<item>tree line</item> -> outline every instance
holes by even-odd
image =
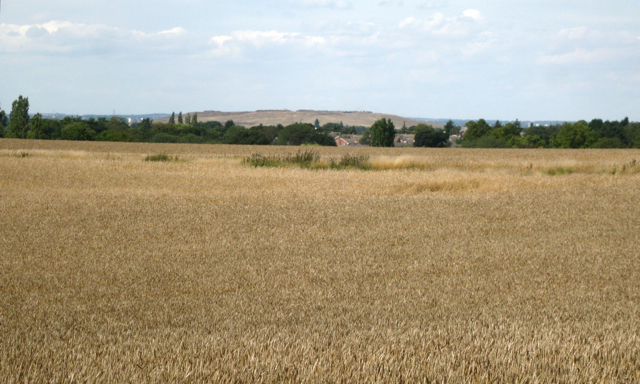
[[[68,116],[61,119],[46,119],[39,113],[29,116],[29,99],[21,96],[13,102],[10,115],[0,108],[0,137],[33,139],[173,143],[237,144],[252,145],[300,145],[307,144],[327,146],[336,146],[335,140],[328,133],[335,132],[341,134],[361,134],[360,143],[364,145],[393,147],[396,134],[414,134],[414,147],[446,147],[451,145],[448,137],[460,133],[463,128],[455,125],[450,119],[441,130],[425,124],[396,129],[391,119],[382,119],[375,122],[372,127],[346,126],[341,122],[321,125],[317,119],[314,124],[297,123],[286,126],[281,125],[269,126],[260,125],[248,128],[236,125],[231,119],[224,124],[216,121],[199,122],[197,113],[185,115],[172,113],[167,123],[144,119],[140,122],[129,125],[124,118],[114,116],[108,119],[104,117],[85,119],[79,116]],[[523,128],[518,120],[504,124],[497,120],[492,127],[483,119],[466,123],[466,130],[457,143],[462,147],[473,148],[640,148],[640,124],[626,118],[620,121],[606,121],[595,119],[588,123],[584,120],[557,125]]]
[[[183,116],[181,112],[176,116],[173,112],[167,123],[155,122],[148,118],[130,125],[123,118],[115,116],[108,119],[104,117],[85,119],[79,116],[68,116],[61,119],[47,119],[38,113],[30,117],[28,99],[21,96],[13,104],[9,117],[4,110],[0,110],[0,137],[30,139],[136,142],[169,143],[247,144],[252,145],[293,145],[312,144],[326,146],[336,146],[335,140],[322,130],[318,131],[312,124],[299,123],[288,125],[265,126],[261,125],[249,128],[237,126],[231,119],[224,124],[216,121],[198,123],[197,114]]]
[[[640,122],[630,122],[627,117],[619,121],[604,121],[600,119],[593,119],[590,123],[583,120],[577,122],[554,125],[523,128],[518,120],[504,124],[497,120],[494,125],[490,125],[483,119],[467,122],[464,127],[456,126],[451,119],[445,125],[443,129],[437,129],[425,124],[409,127],[404,126],[395,133],[414,134],[414,146],[421,147],[446,147],[452,144],[449,140],[451,135],[462,135],[456,142],[461,146],[467,148],[640,148]],[[377,140],[371,140],[371,146],[389,146],[392,141],[389,125],[393,126],[392,122],[386,121],[386,134],[380,133]],[[370,130],[364,131],[362,143],[375,131],[374,127],[382,122],[378,121]]]
[[[557,125],[541,126],[535,126],[523,129],[518,120],[503,125],[499,120],[492,127],[483,119],[476,121],[471,121],[466,124],[467,129],[460,141],[461,147],[476,148],[640,148],[640,122],[629,122],[628,117],[620,121],[604,121],[600,119],[593,119],[590,123],[583,120],[572,123],[565,123]]]
[[[217,121],[199,122],[197,113],[184,115],[172,113],[167,123],[144,119],[140,122],[129,125],[124,118],[115,116],[108,119],[104,117],[85,119],[79,116],[68,116],[61,119],[47,119],[38,113],[30,117],[29,112],[29,100],[21,96],[13,102],[10,116],[0,109],[0,137],[33,139],[136,142],[175,143],[239,144],[248,145],[300,145],[307,144],[327,146],[336,146],[335,140],[328,134],[332,132],[343,134],[363,134],[361,144],[375,146],[394,146],[395,133],[414,133],[416,137],[415,146],[447,147],[449,134],[424,124],[408,128],[404,126],[402,130],[396,130],[390,119],[377,120],[372,127],[352,126],[332,122],[321,125],[317,118],[314,124],[297,123],[286,126],[281,125],[269,126],[260,125],[248,128],[236,125],[231,119],[224,124]]]

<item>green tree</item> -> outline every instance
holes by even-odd
[[[328,133],[335,132],[340,133],[342,128],[341,127],[339,123],[325,123],[320,129],[320,131],[324,133]]]
[[[178,124],[183,124],[183,118],[181,110],[178,115]]]
[[[246,140],[249,144],[254,145],[269,145],[276,137],[271,138],[271,135],[269,131],[273,128],[264,127],[261,123],[261,125],[252,127],[248,130],[249,134]]]
[[[341,133],[346,134],[357,134],[357,130],[355,126],[346,126],[345,128],[344,126],[341,132]]]
[[[242,126],[233,126],[229,127],[223,137],[223,144],[249,144],[244,142],[249,136],[249,130]]]
[[[499,139],[491,135],[485,135],[478,139],[468,140],[463,140],[460,145],[465,148],[511,148],[513,145],[508,141],[504,139]]]
[[[506,125],[502,125],[496,126],[487,133],[487,134],[492,136],[498,139],[510,140],[514,138],[520,136],[521,129],[518,124],[514,123],[507,123]]]
[[[313,143],[313,137],[316,133],[313,125],[301,123],[298,123],[287,126],[280,130],[277,138],[275,142],[276,145],[287,145],[300,146],[298,145]]]
[[[154,130],[161,133],[165,133],[174,134],[177,129],[175,124],[163,123],[154,123],[153,126]]]
[[[187,114],[185,119],[185,123],[189,125],[191,125],[191,115],[189,114]]]
[[[627,148],[627,144],[626,146],[620,139],[616,137],[614,138],[605,137],[599,139],[591,145],[591,148]]]
[[[630,124],[629,119],[630,118],[626,117],[621,121],[621,125],[624,127],[628,126]]]
[[[88,126],[98,134],[110,129],[109,123],[105,117],[98,117],[98,119],[91,118],[83,121],[90,125]],[[124,122],[123,118],[115,116],[112,116],[110,120],[121,120]],[[128,126],[125,122],[125,125],[128,130]]]
[[[370,145],[374,147],[394,147],[395,129],[393,122],[389,119],[384,118],[375,122],[371,128],[371,138]]]
[[[130,127],[129,126],[127,122],[124,118],[116,116],[112,116],[108,121],[105,121],[104,126],[107,129],[101,129],[100,131],[108,130],[117,131],[128,131]],[[92,127],[91,127],[92,129],[96,130],[97,133],[99,131]]]
[[[317,131],[320,127],[320,124],[319,119],[315,119],[314,126],[314,127]]]
[[[593,119],[589,124],[590,129],[594,131],[595,132],[601,132],[603,128],[604,124],[603,120],[601,119]]]
[[[96,135],[95,131],[91,129],[87,123],[83,122],[75,122],[68,125],[62,127],[61,131],[60,140],[68,140],[89,141],[94,140]]]
[[[520,123],[519,119],[516,118],[516,119],[513,124],[514,124],[517,128],[522,129],[521,122]]]
[[[149,118],[144,118],[133,127],[136,135],[139,139],[147,141],[153,134],[154,129],[152,124],[152,120]]]
[[[19,98],[12,103],[12,111],[11,111],[7,135],[9,137],[25,139],[29,128],[30,119],[29,114],[29,103],[28,98],[23,98],[20,94]]]
[[[362,136],[360,140],[359,141],[360,144],[365,145],[369,145],[371,141],[371,131],[370,129],[366,129],[362,134]]]
[[[619,139],[625,146],[632,146],[633,140],[630,136],[627,128],[629,124],[627,117],[623,121],[609,121],[603,122],[599,119],[592,120],[589,124],[590,129],[596,133],[601,138]],[[619,141],[614,140],[612,141],[603,141],[609,144],[616,143]]]
[[[48,138],[45,133],[45,125],[41,114],[37,112],[33,117],[30,122],[30,128],[27,134],[27,139],[44,139]]]
[[[225,128],[228,129],[234,126],[235,126],[235,124],[233,120],[228,120],[224,125]]]
[[[552,139],[552,146],[556,148],[586,148],[591,146],[597,139],[597,134],[589,128],[589,124],[582,120],[572,124],[568,123],[563,124],[562,128],[554,139]]]
[[[175,112],[172,112],[171,117],[170,115],[169,121],[168,123],[173,125],[174,123],[175,125]]]
[[[513,143],[513,147],[518,148],[543,148],[547,146],[547,142],[537,135],[524,135],[526,136],[518,137],[514,138],[512,142]]]
[[[406,134],[408,133],[408,129],[406,125],[406,122],[403,122],[403,126],[400,131],[401,134]]]
[[[177,143],[181,137],[162,132],[158,132],[160,133],[157,133],[152,137],[150,141],[154,143]]]
[[[486,123],[485,119],[480,119],[476,122],[472,121],[467,122],[466,125],[468,129],[464,134],[464,140],[472,140],[480,138],[490,131],[491,131],[492,127]]]
[[[533,126],[528,128],[524,130],[524,137],[531,136],[536,136],[540,138],[544,143],[543,147],[549,147],[551,143],[553,138],[556,137],[561,128],[561,126],[554,125],[549,127],[539,126]]]
[[[7,127],[8,123],[8,119],[4,110],[0,109],[0,138],[4,137],[5,128]]]
[[[456,127],[453,121],[451,120],[449,120],[444,126],[444,131],[449,135],[453,135]]]
[[[279,131],[278,127],[274,126],[266,126],[262,127],[262,134],[265,138],[268,143],[268,144],[272,144],[277,138],[279,133]]]
[[[294,145],[296,146],[304,144],[318,144],[324,146],[335,146],[335,140],[327,135],[316,132],[314,127],[312,124],[299,123],[290,125],[279,130],[278,136],[274,143],[277,145]]]
[[[59,136],[61,126],[59,121],[55,119],[49,119],[43,118],[41,114],[38,113],[31,118],[30,123],[30,128],[27,134],[26,139],[38,139],[42,140],[55,139]]]
[[[180,137],[178,141],[180,143],[186,143],[195,144],[202,143],[203,141],[201,136],[193,134],[194,133],[190,133],[188,134]]]
[[[115,130],[106,130],[96,136],[95,139],[97,141],[123,142],[129,142],[134,141],[134,137],[131,133],[127,131]]]
[[[449,144],[449,136],[444,130],[436,129],[429,125],[423,124],[422,123],[415,127],[414,133],[415,131],[414,146],[417,147],[447,147]]]
[[[193,125],[197,125],[198,123],[198,117],[197,113],[194,113],[194,114],[191,119],[191,124]]]

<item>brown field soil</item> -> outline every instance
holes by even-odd
[[[396,127],[400,128],[406,123],[407,127],[413,126],[426,122],[389,114],[364,112],[322,111],[302,110],[298,111],[280,110],[267,110],[263,111],[241,112],[221,112],[211,111],[197,112],[199,122],[218,121],[223,124],[229,120],[233,120],[235,124],[248,127],[256,126],[262,124],[267,126],[281,124],[286,126],[297,122],[314,124],[315,120],[318,119],[321,125],[328,123],[341,123],[350,126],[363,126],[370,127],[378,120],[384,118],[391,119]],[[443,125],[435,123],[425,123],[442,129]],[[168,118],[158,119],[159,122],[168,122]],[[186,117],[186,112],[182,114]]]
[[[348,153],[370,155],[373,171],[294,168],[254,168],[241,165],[241,158],[257,152],[264,154],[294,153],[297,148],[189,145],[89,143],[0,139],[0,382],[196,383],[283,382],[615,383],[640,382],[640,170],[638,150],[500,150],[351,148]],[[322,158],[340,157],[345,148],[318,148]],[[143,161],[147,155],[170,154],[168,162]]]

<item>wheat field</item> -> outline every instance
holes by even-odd
[[[640,150],[514,150],[317,148],[323,159],[347,153],[369,155],[374,170],[315,170],[292,167],[256,168],[241,165],[241,158],[258,152],[264,154],[293,153],[295,148],[197,145],[91,143],[0,139],[0,383],[201,383],[629,383],[640,382],[640,163]],[[147,155],[168,154],[171,161],[144,161]]]

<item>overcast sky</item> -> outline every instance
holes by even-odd
[[[178,111],[284,109],[368,110],[412,117],[543,120],[640,119],[640,0],[496,0],[474,1],[435,0],[371,1],[347,0],[266,0],[261,1],[137,0],[2,0],[0,19],[0,104],[6,111],[19,94],[30,98],[31,112],[54,112],[72,114],[112,113],[135,114]]]

